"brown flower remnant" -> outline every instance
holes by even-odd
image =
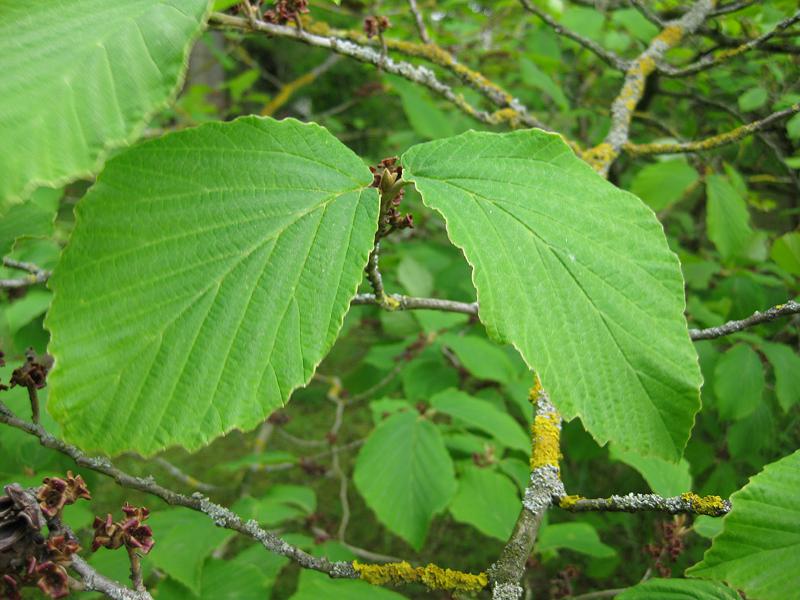
[[[74,476],[72,472],[68,470],[66,479],[54,477],[44,479],[44,485],[39,488],[36,496],[39,501],[42,512],[49,518],[59,516],[64,506],[73,504],[80,498],[90,500],[91,496],[85,483],[80,475]]]

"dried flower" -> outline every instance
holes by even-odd
[[[43,593],[51,598],[56,599],[66,597],[69,593],[69,578],[64,568],[51,561],[47,561],[36,566],[36,572],[39,577],[37,581],[37,585]]]
[[[48,556],[51,561],[59,565],[66,566],[72,563],[72,556],[82,549],[76,541],[68,538],[64,535],[56,535],[50,537],[46,543],[46,547]]]
[[[115,549],[123,546],[122,530],[120,526],[114,522],[110,512],[104,520],[99,517],[95,517],[93,525],[94,533],[92,544],[92,550],[95,551],[101,547],[105,547],[109,549]]]
[[[65,505],[73,504],[79,498],[90,500],[92,498],[84,481],[80,475],[74,476],[72,472],[68,470],[66,479],[54,477],[44,479],[43,484],[39,489],[36,496],[39,501],[43,513],[48,517],[54,517],[58,515]]]

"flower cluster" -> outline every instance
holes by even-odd
[[[285,24],[290,21],[295,22],[299,22],[299,15],[305,13],[309,13],[308,4],[308,0],[277,0],[274,5],[274,8],[266,10],[263,14],[263,18],[268,22],[275,24]]]
[[[46,518],[59,517],[64,505],[72,503],[79,498],[90,498],[89,492],[80,476],[74,476],[68,471],[67,479],[47,478],[34,496],[16,483],[5,486],[5,495],[0,498],[0,599],[21,600],[21,588],[37,586],[49,598],[63,598],[69,594],[69,578],[66,569],[72,562],[72,558],[80,549],[78,543],[64,534],[52,530],[46,539],[42,531]]]
[[[409,213],[401,214],[399,210],[405,191],[400,181],[402,177],[402,166],[398,165],[396,157],[384,158],[376,167],[369,167],[374,177],[371,186],[379,189],[382,196],[382,211],[380,225],[379,237],[384,237],[394,231],[413,227],[413,216]]]
[[[665,562],[668,558],[671,562],[675,562],[685,549],[685,544],[684,539],[690,530],[686,526],[686,515],[678,515],[671,521],[658,523],[658,532],[660,540],[658,543],[648,544],[644,547],[644,551],[654,558],[654,567],[658,572],[660,576],[666,578],[671,576],[672,570]]]
[[[102,547],[110,549],[116,549],[124,546],[130,551],[137,551],[142,554],[148,554],[154,545],[152,528],[142,523],[149,517],[149,510],[143,507],[134,507],[126,503],[122,508],[125,517],[115,522],[110,512],[105,519],[96,516],[93,524],[94,534],[91,550],[95,551]]]
[[[384,32],[391,27],[391,23],[387,17],[383,16],[369,16],[364,19],[364,31],[368,38],[370,38],[381,35]]]
[[[46,381],[47,375],[53,365],[53,361],[52,357],[46,354],[39,356],[31,349],[26,350],[26,362],[20,367],[13,371],[10,381],[11,387],[19,386],[29,388],[41,389],[46,386]]]
[[[38,489],[36,496],[43,514],[49,518],[60,517],[64,506],[73,504],[79,499],[91,500],[91,496],[85,483],[80,475],[74,476],[71,471],[67,471],[67,477],[64,479],[56,477],[48,477],[43,480],[43,485]]]

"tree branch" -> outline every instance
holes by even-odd
[[[440,81],[431,69],[406,62],[396,61],[371,47],[358,44],[348,40],[313,33],[288,26],[272,24],[258,19],[251,20],[246,18],[216,12],[211,14],[209,23],[224,28],[248,32],[254,31],[295,40],[313,46],[324,48],[359,61],[371,64],[389,73],[402,77],[427,88],[440,96],[468,115],[487,124],[496,125],[508,122],[512,124],[521,123],[526,125],[546,128],[538,120],[528,114],[526,109],[507,94],[504,97],[509,107],[493,112],[479,109],[468,103],[461,94],[457,94],[451,87]]]
[[[409,7],[414,17],[415,22],[420,38],[425,44],[431,44],[431,39],[428,34],[423,17],[415,0],[408,0]]]
[[[790,300],[785,303],[770,308],[762,312],[758,310],[749,317],[739,320],[733,320],[719,326],[702,329],[690,329],[689,333],[692,340],[702,340],[718,338],[738,332],[750,327],[771,321],[781,317],[788,316],[800,313],[800,303]]]
[[[707,17],[714,4],[713,0],[698,0],[684,16],[667,23],[659,35],[653,39],[646,50],[628,66],[622,88],[611,107],[612,125],[603,143],[582,153],[582,157],[601,174],[606,175],[610,167],[628,141],[633,112],[644,94],[647,77],[656,70],[656,65],[668,50],[676,46],[683,38],[697,30]]]
[[[33,263],[18,261],[4,256],[2,263],[4,267],[28,272],[30,275],[23,278],[13,279],[0,279],[0,289],[13,289],[25,287],[45,282],[50,277],[51,272],[40,268]]]
[[[134,591],[103,575],[97,571],[87,562],[77,555],[73,555],[70,568],[76,572],[81,576],[81,582],[84,591],[92,591],[101,593],[113,600],[153,600],[152,596],[146,591]]]
[[[771,30],[753,39],[734,47],[715,54],[710,54],[692,64],[681,67],[675,67],[665,64],[658,64],[658,72],[670,77],[681,77],[693,74],[712,68],[746,52],[759,47],[780,32],[800,21],[800,9],[791,16],[781,21]]]
[[[630,63],[616,54],[604,48],[595,42],[583,36],[576,32],[565,27],[541,9],[528,0],[521,0],[521,3],[527,11],[537,16],[557,33],[572,40],[593,53],[605,62],[610,66],[621,71],[626,71]]]
[[[412,297],[399,294],[390,294],[386,295],[398,304],[391,310],[413,310],[417,309],[438,310],[448,312],[454,312],[477,316],[478,314],[478,302],[468,303],[445,299]],[[351,305],[372,305],[383,306],[374,294],[358,294],[353,299]]]
[[[654,494],[637,494],[631,493],[623,496],[613,495],[608,498],[589,499],[576,496],[563,496],[558,501],[559,507],[570,512],[628,512],[632,513],[643,512],[661,512],[669,514],[692,514],[718,517],[727,514],[731,509],[731,504],[729,500],[724,500],[718,496],[698,496],[690,491],[679,496],[669,497],[664,497]]]
[[[746,137],[766,128],[776,122],[794,114],[800,112],[800,103],[796,103],[790,107],[772,114],[764,118],[738,127],[730,131],[700,140],[669,144],[660,143],[640,144],[626,143],[623,149],[632,156],[638,156],[660,154],[698,152],[712,149],[736,142]]]

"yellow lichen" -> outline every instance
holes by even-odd
[[[529,391],[529,400],[533,405],[537,402],[543,389],[540,379],[538,375],[534,375],[534,383],[532,387]]]
[[[581,158],[597,171],[603,173],[606,167],[611,164],[618,154],[609,143],[605,142],[592,148],[582,151]]]
[[[557,468],[560,455],[560,438],[559,417],[555,412],[543,415],[537,415],[531,427],[532,437],[532,453],[530,461],[531,470],[546,466],[553,466]]]
[[[361,579],[375,585],[398,585],[408,583],[422,583],[432,590],[446,590],[451,591],[474,592],[480,591],[488,585],[488,577],[486,573],[472,574],[450,569],[443,569],[431,563],[424,567],[413,567],[407,562],[380,564],[364,564],[354,560],[353,567],[358,572]]]
[[[725,504],[721,497],[714,495],[704,496],[700,496],[692,492],[686,492],[681,495],[681,499],[689,503],[695,513],[705,515],[716,516],[722,513],[726,509]]]
[[[494,124],[499,124],[507,121],[513,129],[520,125],[521,119],[519,113],[515,110],[511,108],[503,108],[491,114],[491,122]]]
[[[681,26],[674,24],[665,27],[660,34],[658,34],[654,40],[660,41],[666,44],[670,48],[674,47],[682,39],[684,34],[684,30]]]
[[[569,509],[576,505],[579,500],[583,499],[583,497],[579,495],[569,495],[559,498],[559,507],[565,509]]]

